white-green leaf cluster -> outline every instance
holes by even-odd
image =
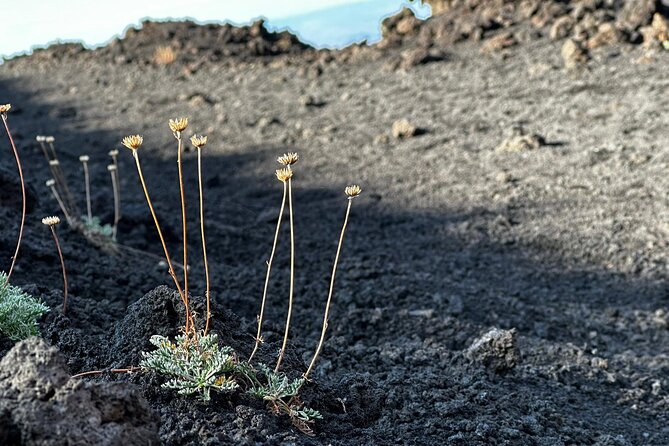
[[[0,272],[0,332],[15,342],[32,336],[39,335],[39,331],[37,321],[43,314],[49,311],[49,307],[37,299],[24,292],[21,288],[12,285],[8,283],[7,276],[4,272]]]
[[[306,422],[311,422],[315,419],[321,419],[323,418],[320,412],[314,409],[304,406],[300,406],[302,407],[295,408],[294,411],[295,416],[299,419]]]
[[[111,238],[113,233],[113,227],[108,224],[102,225],[99,217],[94,216],[90,219],[86,216],[82,218],[84,232],[91,234],[101,235],[105,237]]]
[[[311,434],[311,430],[309,425],[313,423],[315,419],[322,419],[321,413],[314,409],[302,405],[299,400],[298,394],[305,381],[304,377],[291,380],[284,374],[279,372],[275,372],[263,364],[258,364],[259,373],[265,376],[264,385],[256,374],[251,381],[253,384],[248,393],[253,396],[268,401],[275,410],[286,413],[293,421],[295,425],[306,433]]]
[[[304,378],[298,378],[291,381],[284,373],[276,373],[264,364],[259,364],[258,368],[265,377],[266,384],[262,384],[258,381],[255,381],[253,387],[247,392],[256,397],[271,401],[293,397],[297,396],[298,392],[304,382]]]
[[[239,387],[232,375],[236,367],[232,349],[228,347],[219,348],[216,334],[199,337],[197,341],[190,340],[184,335],[177,336],[174,343],[165,337],[156,335],[151,337],[150,342],[158,348],[151,353],[144,352],[141,366],[172,378],[163,385],[163,387],[178,390],[179,394],[190,395],[196,395],[205,401],[210,400],[210,393],[212,389],[221,392],[231,392]]]

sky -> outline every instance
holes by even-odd
[[[340,47],[367,38],[370,42],[380,38],[380,20],[407,5],[410,0],[113,0],[70,0],[62,1],[40,0],[1,0],[8,3],[2,8],[2,25],[0,29],[0,56],[6,57],[57,41],[82,41],[88,46],[100,45],[121,34],[129,26],[138,26],[143,19],[167,20],[190,19],[199,22],[231,22],[237,24],[246,24],[260,17],[266,18],[269,29],[288,28],[306,41],[320,47]],[[424,17],[429,16],[429,7],[412,5]]]

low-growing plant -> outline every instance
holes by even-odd
[[[38,335],[39,332],[37,320],[45,313],[49,311],[49,308],[39,300],[26,293],[20,288],[9,284],[8,277],[4,272],[0,272],[0,331],[11,340],[18,341],[28,337]]]
[[[295,426],[305,433],[311,435],[313,431],[311,425],[318,419],[323,419],[320,412],[304,405],[299,398],[299,392],[306,379],[303,377],[291,380],[283,373],[274,371],[263,364],[258,364],[257,371],[251,368],[247,369],[246,376],[251,380],[251,388],[246,392],[250,395],[266,401],[270,410],[277,415],[287,415]]]
[[[100,218],[96,216],[92,216],[90,219],[87,217],[83,218],[81,222],[83,228],[82,230],[84,234],[88,234],[92,237],[98,235],[106,237],[113,238],[114,230],[114,226],[107,224],[102,224]]]
[[[217,334],[201,335],[195,343],[186,333],[176,337],[175,342],[171,342],[168,338],[156,335],[151,337],[150,342],[158,348],[151,352],[143,352],[143,359],[140,365],[145,368],[155,371],[170,378],[162,387],[177,390],[179,394],[188,395],[196,395],[204,401],[209,401],[212,389],[219,392],[232,392],[239,387],[233,375],[236,370],[236,361],[232,348],[228,347],[219,348]]]

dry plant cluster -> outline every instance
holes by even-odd
[[[205,276],[206,315],[204,324],[199,324],[191,307],[191,298],[189,292],[189,269],[184,267],[182,280],[177,275],[144,176],[139,153],[145,139],[140,135],[132,135],[123,138],[122,144],[131,151],[148,206],[158,234],[170,275],[184,306],[184,321],[181,334],[173,342],[161,336],[153,336],[150,341],[158,348],[152,352],[145,352],[141,366],[169,377],[164,387],[178,390],[182,394],[197,394],[202,400],[209,400],[212,389],[221,392],[233,392],[241,386],[246,388],[248,394],[263,399],[274,413],[288,415],[296,426],[306,433],[312,433],[310,425],[321,416],[319,412],[303,405],[299,398],[300,388],[307,382],[322,349],[328,325],[336,272],[353,199],[360,195],[362,189],[355,185],[346,187],[344,191],[348,201],[332,272],[320,339],[308,368],[300,377],[292,380],[280,371],[288,343],[293,307],[295,275],[295,241],[292,185],[295,165],[300,159],[296,153],[287,153],[276,159],[282,167],[275,171],[276,178],[283,184],[283,193],[266,274],[257,322],[258,326],[252,351],[248,360],[242,362],[229,347],[219,348],[216,334],[210,333],[211,309],[211,292],[204,219],[204,193],[202,185],[202,151],[209,139],[205,136],[192,135],[190,141],[197,151],[197,162],[199,205],[199,226]],[[252,361],[263,341],[262,333],[269,282],[282,222],[285,214],[287,201],[290,230],[290,283],[286,319],[282,343],[274,367],[270,368],[264,364],[253,365]],[[177,158],[182,234],[183,264],[188,266],[188,231],[185,192],[183,177],[183,134],[189,124],[187,118],[169,120],[169,127],[177,143]]]
[[[140,182],[161,243],[169,273],[184,306],[184,322],[181,335],[173,342],[161,336],[154,336],[151,340],[158,350],[144,353],[143,367],[171,377],[164,387],[178,390],[182,394],[197,394],[204,400],[209,400],[212,389],[222,392],[233,392],[244,384],[249,394],[265,400],[273,412],[288,415],[296,426],[306,433],[311,433],[311,424],[321,416],[319,412],[303,405],[299,398],[299,390],[307,382],[321,352],[325,339],[334,289],[335,277],[345,233],[348,223],[353,199],[360,195],[362,189],[356,185],[347,186],[344,191],[348,201],[332,272],[320,339],[308,368],[299,378],[291,380],[280,370],[285,354],[289,338],[294,298],[295,251],[294,216],[292,185],[294,174],[294,165],[300,160],[297,153],[287,153],[276,159],[282,167],[275,171],[276,178],[283,184],[283,193],[270,255],[268,260],[254,345],[248,361],[241,361],[228,346],[219,349],[216,334],[210,333],[211,309],[211,294],[204,221],[204,193],[202,185],[202,151],[208,141],[207,136],[192,135],[190,141],[197,151],[198,190],[199,196],[199,225],[205,273],[206,316],[204,324],[199,324],[191,307],[189,288],[188,268],[184,268],[182,280],[177,275],[144,176],[140,159],[140,149],[145,141],[141,135],[132,135],[124,138],[122,144],[130,150],[134,159]],[[286,206],[287,201],[290,232],[290,282],[284,333],[274,369],[262,364],[252,365],[253,359],[263,341],[262,332],[270,277]],[[189,124],[187,117],[169,120],[169,127],[177,143],[177,158],[182,234],[183,264],[188,266],[188,252],[185,189],[183,178],[183,134]]]
[[[131,372],[150,370],[168,377],[163,387],[177,390],[180,394],[197,396],[206,401],[211,398],[211,391],[232,392],[242,388],[250,395],[262,399],[274,413],[288,415],[296,427],[308,434],[312,433],[311,425],[322,416],[319,412],[304,405],[299,398],[300,389],[306,383],[322,350],[328,326],[336,273],[353,199],[360,195],[361,189],[356,185],[347,186],[344,191],[348,200],[332,271],[320,338],[311,361],[303,374],[292,380],[280,371],[288,344],[294,299],[295,256],[294,212],[292,187],[295,165],[300,159],[297,153],[287,153],[276,159],[281,166],[274,174],[284,188],[265,277],[254,344],[249,358],[244,361],[228,346],[219,346],[217,334],[210,332],[212,315],[211,288],[206,242],[202,158],[202,152],[208,141],[207,136],[191,135],[190,142],[197,150],[197,162],[199,205],[199,229],[205,275],[206,316],[204,322],[198,320],[191,306],[188,264],[188,228],[186,214],[186,199],[183,170],[184,132],[189,126],[188,118],[169,120],[169,127],[177,143],[177,155],[182,237],[183,264],[176,263],[170,255],[143,173],[139,153],[144,141],[141,135],[124,137],[121,143],[131,151],[144,195],[157,231],[169,272],[184,307],[184,320],[180,335],[173,340],[155,335],[150,340],[157,350],[143,353],[144,358],[139,367],[106,370],[112,372]],[[107,166],[111,179],[114,202],[114,223],[103,227],[92,212],[89,155],[80,155],[86,196],[86,212],[82,216],[68,185],[58,157],[53,136],[36,136],[48,164],[52,178],[46,182],[69,226],[83,234],[97,245],[116,244],[117,229],[120,216],[120,187],[117,149],[109,152],[112,162]],[[38,334],[38,319],[49,308],[9,283],[20,248],[25,220],[25,184],[20,158],[9,128],[7,115],[12,105],[0,105],[0,113],[16,162],[22,190],[22,211],[16,248],[8,273],[0,273],[0,330],[14,340]],[[253,360],[263,340],[262,333],[269,283],[282,223],[287,204],[290,232],[290,282],[283,339],[273,368],[261,363],[253,365]],[[56,216],[47,216],[41,222],[50,229],[60,261],[63,279],[63,314],[67,312],[68,288],[66,268],[56,227],[62,221]],[[98,375],[105,371],[89,371],[74,376],[78,377]],[[184,272],[181,278],[177,276],[175,264]]]
[[[89,240],[97,246],[113,251],[117,248],[115,243],[121,214],[120,207],[120,183],[118,161],[118,149],[111,150],[108,154],[112,161],[107,167],[111,177],[114,207],[114,220],[112,225],[101,224],[100,218],[94,215],[92,207],[89,164],[90,160],[90,155],[82,155],[78,158],[82,166],[85,195],[86,213],[82,214],[69,186],[55,147],[55,137],[38,135],[36,139],[48,164],[51,177],[45,184],[58,204],[61,211],[68,225],[85,236]]]

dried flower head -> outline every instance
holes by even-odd
[[[279,163],[284,165],[289,166],[296,163],[299,159],[298,153],[294,153],[290,152],[288,153],[283,155],[276,159]]]
[[[58,166],[59,164],[59,160],[55,159],[53,160],[49,160],[49,165],[52,166]]]
[[[112,164],[107,166],[107,170],[111,172],[116,170],[117,169],[116,165]]]
[[[44,141],[48,143],[52,143],[55,142],[55,137],[51,136],[45,136],[44,139],[45,137]]]
[[[36,141],[39,142],[44,142],[46,138],[46,137],[41,135],[37,135],[36,137]]]
[[[190,140],[193,145],[194,146],[198,148],[198,149],[201,148],[207,144],[208,138],[207,136],[203,136],[193,135]]]
[[[4,114],[8,112],[11,108],[11,104],[3,104],[5,105],[0,105],[0,114]]]
[[[359,185],[350,185],[345,188],[345,193],[348,197],[349,199],[353,199],[361,194],[362,190]]]
[[[278,180],[282,182],[286,182],[288,180],[293,177],[293,172],[291,169],[287,168],[284,168],[276,170],[276,176]]]
[[[132,150],[137,150],[142,145],[143,141],[143,137],[139,135],[132,135],[123,138],[122,143],[124,146]]]
[[[117,149],[113,149],[108,152],[108,155],[112,157],[118,156],[119,152]]]
[[[88,155],[82,155],[79,157],[79,161],[83,163],[88,162],[90,158],[89,157]]]
[[[155,49],[154,56],[154,62],[158,65],[168,65],[172,63],[176,60],[176,53],[171,47],[167,46],[161,46]]]
[[[179,118],[174,120],[170,119],[169,122],[169,126],[173,133],[179,133],[186,129],[188,125],[188,118]]]
[[[56,216],[50,216],[42,219],[42,222],[44,225],[53,226],[60,223],[60,218]]]
[[[55,186],[55,181],[54,179],[50,179],[48,180],[47,180],[45,184],[46,184],[47,187],[51,187]]]

